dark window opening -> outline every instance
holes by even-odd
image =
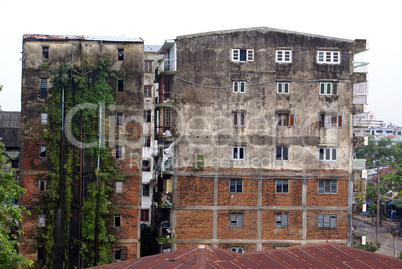
[[[145,209],[147,210],[141,210],[141,221],[149,221],[149,210]]]
[[[121,215],[114,215],[114,226],[116,227],[120,227],[121,225]]]
[[[151,111],[149,110],[145,110],[144,113],[144,121],[147,122],[151,122]]]
[[[42,49],[42,59],[48,59],[49,57],[49,47],[47,46],[43,46]]]
[[[118,59],[119,61],[123,61],[124,59],[124,49],[118,49]]]
[[[144,139],[144,147],[151,147],[151,136],[145,136]]]
[[[47,96],[47,87],[48,89],[47,82],[47,78],[41,78],[41,85],[40,83],[41,89],[40,94],[40,98],[46,98]]]
[[[123,124],[123,115],[122,113],[118,113],[116,116],[116,123],[118,126],[122,126]]]
[[[147,172],[151,171],[151,164],[150,160],[143,160],[142,163],[142,171]]]
[[[117,83],[117,92],[123,92],[124,90],[124,81],[122,80],[118,80]]]
[[[47,147],[45,146],[40,146],[40,150],[39,155],[40,158],[45,158],[47,155]]]

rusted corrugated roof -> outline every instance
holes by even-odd
[[[242,254],[222,249],[205,246],[194,247],[167,253],[139,258],[95,267],[97,269],[107,269],[168,268],[180,268],[184,269],[189,268],[251,268],[255,269],[262,268],[357,268],[402,268],[402,261],[394,258],[374,253],[361,250],[344,245],[335,243],[325,243],[323,244],[314,244],[271,250]]]
[[[120,36],[116,37],[112,36],[101,36],[79,35],[53,35],[33,34],[24,34],[23,36],[23,40],[80,40],[99,41],[120,42],[143,42],[143,40],[139,37],[132,37]]]

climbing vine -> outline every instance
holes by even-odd
[[[46,253],[45,265],[49,268],[54,268],[55,253],[57,246],[56,242],[57,231],[61,229],[65,233],[58,236],[64,236],[64,268],[68,267],[68,257],[70,242],[69,233],[71,229],[72,210],[75,201],[79,201],[83,197],[81,204],[81,234],[79,241],[76,237],[73,243],[79,250],[80,255],[84,262],[85,266],[93,266],[111,262],[112,255],[112,245],[115,239],[110,233],[108,225],[110,213],[113,208],[109,198],[114,181],[123,179],[114,166],[114,161],[108,148],[104,146],[82,149],[71,144],[66,137],[63,128],[65,115],[79,104],[91,103],[97,105],[102,104],[105,108],[114,103],[115,98],[113,89],[110,85],[117,77],[115,73],[111,68],[111,59],[102,56],[96,66],[87,65],[74,67],[69,63],[61,64],[57,67],[51,67],[53,77],[47,112],[49,116],[48,130],[45,136],[49,142],[48,146],[50,163],[49,181],[44,197],[46,208],[46,231],[43,237]],[[99,111],[94,109],[81,109],[72,117],[71,131],[74,137],[84,143],[96,143],[99,139]],[[83,186],[82,194],[76,190],[75,186]]]

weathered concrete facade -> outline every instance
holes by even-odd
[[[363,111],[363,104],[353,104],[353,84],[365,81],[365,75],[354,74],[353,54],[366,48],[365,40],[348,40],[297,33],[267,28],[252,28],[181,36],[163,46],[161,52],[165,54],[165,62],[174,63],[176,68],[159,73],[159,94],[163,93],[169,78],[173,101],[166,101],[160,106],[169,107],[174,111],[173,126],[170,130],[174,139],[173,171],[168,176],[165,171],[164,180],[172,180],[173,207],[170,211],[171,249],[180,249],[199,244],[206,244],[248,252],[276,246],[313,243],[329,240],[349,244],[349,228],[351,199],[352,115]],[[160,115],[159,126],[165,128],[164,117]],[[198,166],[200,154],[203,164]],[[160,134],[161,139],[167,142],[167,138]]]
[[[23,195],[21,204],[32,213],[25,218],[22,227],[25,233],[22,237],[21,253],[37,262],[38,267],[45,262],[45,246],[48,239],[43,237],[47,225],[54,225],[55,229],[65,229],[60,239],[55,231],[53,240],[55,241],[53,266],[58,267],[64,258],[69,268],[82,266],[82,258],[79,254],[81,235],[81,210],[84,197],[88,196],[85,178],[96,169],[96,162],[91,163],[86,158],[79,143],[75,145],[73,161],[80,159],[80,168],[73,173],[75,177],[71,185],[73,189],[72,195],[71,218],[65,222],[70,224],[65,228],[58,223],[49,223],[47,215],[42,214],[46,205],[45,199],[53,167],[49,157],[52,152],[47,152],[50,124],[48,111],[53,79],[51,67],[59,67],[65,62],[76,68],[73,72],[87,74],[89,85],[95,85],[97,73],[93,70],[85,73],[88,66],[96,66],[101,57],[106,56],[111,60],[111,69],[115,76],[107,79],[113,95],[113,104],[103,108],[103,121],[105,125],[102,130],[103,143],[108,147],[114,159],[109,162],[121,176],[115,179],[111,177],[113,189],[109,189],[111,201],[115,208],[109,212],[110,216],[106,224],[109,233],[116,238],[112,254],[115,259],[135,258],[139,256],[141,187],[141,164],[142,149],[143,87],[144,44],[140,38],[125,38],[76,36],[23,35],[22,83],[22,95],[21,164],[22,186],[28,191]],[[72,249],[65,256],[62,243],[68,245]],[[73,143],[71,139],[66,138],[64,143],[73,148]],[[70,89],[78,89],[70,75],[71,82]],[[124,114],[126,119],[123,123],[116,114]],[[97,111],[102,104],[94,104],[93,110]],[[60,182],[59,193],[64,193],[64,187]],[[63,216],[63,208],[56,215],[56,220],[59,213]],[[73,90],[73,94],[84,94]],[[64,233],[70,236],[63,239]],[[78,142],[81,137],[74,137]],[[70,130],[66,127],[65,134]],[[40,146],[44,146],[45,153]],[[42,223],[40,217],[44,217]]]

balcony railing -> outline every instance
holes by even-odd
[[[175,60],[173,59],[163,59],[163,64],[164,62],[163,66],[164,70],[162,71],[176,71],[175,64]]]

